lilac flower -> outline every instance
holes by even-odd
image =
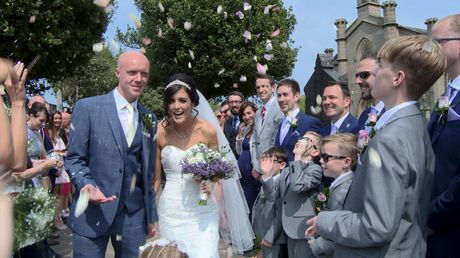
[[[326,202],[327,198],[325,194],[323,193],[319,193],[317,197],[319,201],[323,203]]]

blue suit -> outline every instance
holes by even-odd
[[[293,151],[296,143],[299,136],[303,136],[307,131],[319,132],[321,128],[322,124],[319,119],[305,114],[300,111],[299,112],[296,117],[299,124],[298,126],[290,129],[286,135],[282,143],[279,141],[282,124],[281,123],[277,133],[275,142],[275,146],[279,146],[283,148],[287,151],[288,157],[288,161],[294,161],[294,155]]]
[[[358,120],[353,116],[349,113],[343,122],[338,130],[342,133],[348,133],[357,134],[358,132],[357,128],[358,124]],[[324,137],[330,135],[331,131],[331,124],[329,123],[328,125],[321,129],[319,134],[323,136]]]
[[[460,151],[457,149],[460,144],[460,120],[446,120],[444,124],[439,120],[439,116],[433,111],[428,127],[432,145],[435,156],[435,169],[429,215],[428,225],[435,233],[428,237],[428,253],[427,257],[459,257],[458,245],[460,237]],[[460,115],[460,93],[458,93],[450,105],[454,105],[453,110]]]
[[[366,122],[368,119],[368,114],[369,114],[371,110],[371,106],[363,111],[359,117],[358,122],[357,128],[356,129],[357,133],[355,134],[358,134],[360,130],[365,130],[365,126]],[[383,114],[385,112],[385,108],[384,107],[379,115]]]
[[[155,204],[155,193],[153,189],[153,177],[155,170],[156,141],[153,140],[156,133],[156,116],[146,108],[138,104],[137,108],[139,114],[137,130],[132,145],[128,146],[118,115],[113,91],[108,94],[79,100],[75,105],[71,120],[68,152],[66,158],[65,166],[70,175],[71,182],[75,185],[76,190],[72,205],[68,224],[70,229],[77,235],[82,239],[91,241],[103,248],[104,243],[98,242],[101,237],[107,237],[105,247],[107,244],[108,236],[123,235],[123,245],[135,245],[145,243],[145,237],[148,232],[149,224],[158,220]],[[76,203],[80,195],[80,190],[87,184],[95,185],[107,198],[113,195],[117,197],[114,201],[103,204],[94,204],[90,202],[84,213],[77,218],[74,216]],[[144,126],[141,114],[150,114],[155,125],[143,132]],[[74,254],[78,251],[82,252],[76,256],[88,257],[97,257],[89,251],[78,250],[74,242]],[[79,244],[86,247],[89,243],[85,242]],[[133,229],[126,234],[127,228]],[[114,245],[116,253],[118,247]],[[128,254],[124,253],[123,258]]]

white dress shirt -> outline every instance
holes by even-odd
[[[332,125],[334,125],[336,126],[337,130],[339,130],[342,124],[346,118],[349,114],[349,112],[346,113],[346,114],[339,119],[336,123],[332,123],[332,122],[331,120],[331,130],[330,134],[332,133],[332,129],[333,127]]]
[[[118,92],[118,86],[114,91],[114,97],[116,105],[118,115],[124,134],[125,135],[126,135],[128,128],[128,118],[129,112],[126,106],[130,103]],[[131,103],[133,105],[134,111],[134,126],[135,130],[137,130],[138,122],[138,118],[139,116],[137,106],[138,100],[137,97],[135,101]]]

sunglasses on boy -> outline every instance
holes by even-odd
[[[303,136],[301,136],[297,138],[297,141],[300,141],[304,139],[307,141],[312,141],[313,143],[313,140],[311,138]],[[314,143],[313,146],[316,150],[317,148],[315,144]]]
[[[355,77],[358,78],[358,75],[361,79],[365,79],[369,78],[372,73],[371,71],[364,71],[362,72],[357,73],[356,72]]]
[[[342,156],[332,155],[325,153],[321,153],[320,156],[323,160],[325,164],[326,163],[329,161],[329,158],[343,159],[347,158],[346,156]]]

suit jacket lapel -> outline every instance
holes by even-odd
[[[349,128],[351,126],[349,125],[351,117],[350,118],[351,114],[352,113],[348,113],[347,117],[345,119],[338,130],[340,130],[340,132],[344,132],[347,128],[347,124]]]
[[[139,103],[137,107],[139,115],[138,122],[138,127],[141,127],[142,133],[142,159],[143,171],[147,171],[150,152],[150,147],[149,140],[154,139],[150,137],[154,137],[153,132],[152,132],[149,127],[145,133],[144,132],[144,123],[142,118],[142,114],[146,113],[148,113],[143,110],[144,108]],[[144,180],[147,180],[147,173],[143,173]]]
[[[431,137],[431,141],[432,145],[433,145],[442,132],[445,127],[445,125],[440,121],[440,115],[436,114],[433,110],[428,127],[428,131]],[[460,93],[457,93],[457,94],[451,104],[453,110],[456,108],[460,101]],[[438,106],[438,103],[437,101],[435,108],[435,110]],[[435,119],[433,121],[433,117],[434,115]]]
[[[347,181],[352,179],[354,175],[353,173],[355,172],[352,172],[348,174],[343,177],[337,182],[334,185],[330,190],[330,194],[331,193],[342,184]]]
[[[115,101],[112,90],[111,92],[103,96],[103,100],[105,101],[105,104],[101,106],[103,106],[105,110],[107,118],[107,120],[110,126],[115,139],[118,146],[118,150],[120,151],[120,155],[124,158],[124,151],[123,151],[125,144],[127,144],[121,124],[119,119]]]

